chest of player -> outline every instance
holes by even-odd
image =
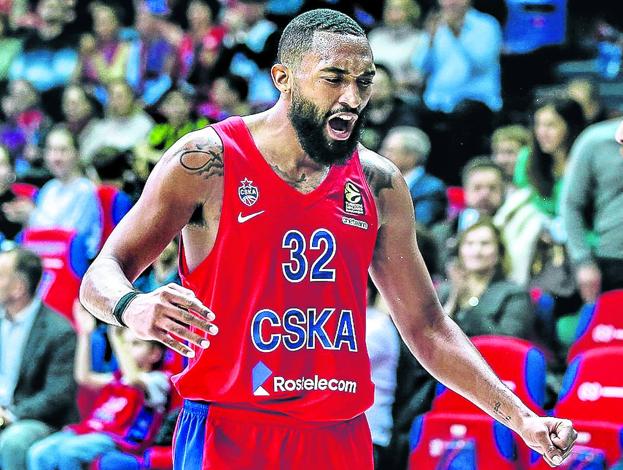
[[[223,248],[245,263],[261,263],[275,266],[283,275],[285,280],[294,283],[308,280],[312,282],[335,281],[341,270],[358,269],[369,263],[377,233],[376,208],[360,176],[348,166],[332,168],[324,181],[312,193],[304,194],[290,186],[275,174],[238,168],[225,177],[225,190],[219,237]]]

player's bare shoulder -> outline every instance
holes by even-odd
[[[167,152],[163,158],[166,159],[166,165],[179,166],[179,169],[189,175],[197,176],[205,180],[222,177],[224,165],[223,158],[223,145],[221,140],[214,129],[209,127],[189,133],[176,142]]]
[[[388,205],[395,205],[396,199],[402,199],[400,196],[409,191],[399,170],[389,159],[371,150],[366,148],[360,144],[358,147],[359,155],[363,171],[369,186],[375,198],[379,212],[380,220],[384,220],[387,213]]]
[[[189,134],[183,138],[176,144],[177,148],[172,156],[186,172],[192,175],[196,175],[206,179],[223,176],[223,145],[221,140],[213,128],[208,127]]]
[[[396,166],[388,159],[369,149],[360,144],[358,147],[360,161],[368,183],[376,199],[378,199],[381,195],[382,190],[387,189],[393,189],[395,186],[395,179],[401,175]]]
[[[168,193],[175,193],[175,195],[184,199],[191,198],[198,203],[207,201],[213,191],[223,187],[224,162],[222,142],[214,129],[210,127],[189,133],[181,138],[167,150],[152,173],[146,187],[146,191],[151,188]]]

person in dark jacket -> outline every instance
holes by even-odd
[[[72,328],[64,317],[42,305],[36,293],[42,274],[42,262],[36,254],[21,248],[0,252],[0,359],[0,469],[5,470],[26,470],[26,453],[33,443],[77,419],[76,396],[76,386],[73,376],[73,359],[75,351],[76,338]]]
[[[439,297],[446,311],[459,325],[467,336],[490,335],[505,335],[531,340],[533,335],[535,318],[528,292],[524,289],[506,279],[504,267],[504,257],[505,249],[498,230],[488,218],[483,218],[463,231],[459,238],[457,259],[451,265],[448,273],[449,281],[439,287]]]
[[[445,219],[447,207],[446,186],[442,181],[426,172],[425,166],[431,147],[430,141],[427,135],[418,128],[410,126],[400,126],[392,128],[383,141],[381,153],[391,160],[400,170],[408,185],[414,207],[416,222],[430,228],[435,223],[440,222]]]

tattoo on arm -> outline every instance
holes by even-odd
[[[504,420],[509,422],[511,421],[511,417],[509,415],[505,415],[500,409],[501,405],[501,402],[496,402],[494,408],[494,412],[499,415],[503,417]]]
[[[223,176],[223,150],[221,145],[215,145],[215,142],[192,142],[192,148],[185,147],[179,151],[179,160],[182,167],[191,173],[199,175],[206,179],[212,176]]]

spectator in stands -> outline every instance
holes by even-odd
[[[66,85],[72,77],[78,60],[78,55],[75,48],[77,43],[76,37],[66,26],[76,17],[73,6],[69,7],[59,0],[39,0],[36,4],[36,15],[33,15],[31,23],[21,31],[21,36],[24,42],[22,52],[16,56],[11,65],[9,75],[11,80],[21,79],[28,80],[40,92]]]
[[[151,446],[141,455],[131,452],[125,452],[116,450],[105,453],[97,463],[98,470],[142,469],[145,468],[173,468],[172,443],[177,422],[181,409],[178,407],[169,412],[165,418]]]
[[[202,117],[198,119],[194,116],[191,97],[178,90],[168,92],[159,108],[159,113],[165,118],[165,122],[155,125],[150,132],[146,140],[140,143],[133,149],[134,157],[132,164],[135,172],[139,179],[145,180],[162,155],[173,143],[186,134],[192,131],[203,128],[209,124],[208,119]]]
[[[9,21],[7,16],[0,14],[0,81],[6,80],[8,75],[9,69],[14,57],[20,53],[22,48],[22,41],[19,39],[10,35],[9,26]]]
[[[215,69],[244,77],[249,83],[249,91],[248,100],[253,107],[262,107],[273,103],[277,97],[277,91],[273,85],[269,72],[277,52],[279,37],[277,25],[265,17],[267,0],[239,0],[234,7],[226,9],[222,22],[228,31],[223,43],[224,47],[215,65]]]
[[[514,181],[518,189],[507,200],[496,216],[495,223],[501,229],[509,250],[512,268],[510,278],[522,285],[527,285],[533,274],[533,262],[539,254],[547,252],[556,245],[563,247],[566,236],[558,219],[560,194],[570,149],[576,138],[584,126],[584,116],[579,103],[567,98],[555,98],[537,103],[534,115],[534,123],[532,131],[533,143],[531,151],[525,154],[520,154],[517,161]]]
[[[94,372],[91,367],[91,335],[96,325],[95,318],[83,308],[77,308],[76,323],[78,331],[78,342],[75,359],[75,377],[80,385],[101,390],[95,401],[94,408],[82,422],[70,425],[33,445],[28,454],[28,470],[73,470],[91,462],[98,456],[115,449],[139,449],[151,442],[161,422],[167,402],[170,385],[169,376],[157,369],[163,358],[164,346],[160,343],[140,340],[129,330],[118,327],[109,326],[109,339],[120,370],[114,373],[104,373]]]
[[[401,126],[392,129],[384,140],[380,153],[390,159],[400,170],[409,188],[414,207],[416,221],[425,226],[429,227],[433,224],[441,221],[445,218],[447,206],[446,188],[442,181],[435,177],[426,173],[425,166],[427,158],[430,152],[430,141],[424,132],[415,127]]]
[[[530,148],[531,136],[529,130],[523,126],[519,125],[511,125],[496,129],[493,133],[491,140],[492,160],[503,169],[507,188],[507,193],[515,189],[514,182],[515,169],[517,160],[520,153],[530,153]]]
[[[10,203],[16,199],[16,195],[11,190],[11,185],[15,180],[15,174],[10,155],[8,151],[5,147],[0,146],[0,240],[11,240],[22,230],[22,223],[13,222],[7,219],[2,206],[6,203]]]
[[[50,120],[42,108],[39,95],[33,86],[27,80],[13,80],[8,83],[8,93],[2,97],[2,110],[6,119],[4,125],[0,126],[0,144],[6,146],[12,157],[18,161],[18,173],[24,173],[37,153],[33,148],[37,146],[41,135],[46,133],[50,126]]]
[[[371,96],[365,111],[366,115],[366,122],[361,137],[361,142],[367,147],[374,150],[378,150],[390,129],[399,126],[417,126],[418,123],[414,107],[409,105],[401,98],[396,95],[396,88],[392,75],[384,65],[376,64],[376,73],[373,80],[374,84]]]
[[[105,4],[97,1],[90,4],[90,11],[93,21],[93,28],[95,35],[89,33],[82,36],[80,40],[79,61],[75,74],[75,80],[94,89],[101,100],[105,103],[106,97],[105,88],[102,87],[114,80],[124,79],[126,75],[130,49],[130,44],[122,40],[119,36],[121,24],[121,13],[116,5]]]
[[[73,229],[85,237],[89,257],[95,257],[101,236],[101,211],[96,197],[94,184],[83,176],[80,165],[79,151],[75,137],[68,129],[62,126],[57,126],[48,134],[44,151],[45,163],[54,177],[42,187],[35,201],[25,198],[4,204],[3,208],[8,218],[13,221],[26,224],[31,228],[56,228]]]
[[[601,291],[623,288],[623,160],[620,146],[623,142],[623,126],[619,119],[592,125],[581,134],[572,148],[569,164],[564,181],[562,193],[561,211],[568,237],[567,242],[568,251],[576,270],[576,278],[581,295],[586,302],[593,302]]]
[[[505,335],[528,339],[533,337],[534,315],[530,298],[526,290],[507,280],[504,268],[505,249],[500,234],[489,218],[483,218],[462,232],[458,242],[458,254],[456,262],[449,270],[449,282],[439,287],[439,296],[445,310],[459,325],[468,336],[489,335]]]
[[[423,97],[427,112],[423,112],[423,128],[431,138],[434,152],[431,158],[430,172],[440,177],[448,184],[456,184],[459,179],[457,169],[461,169],[469,158],[488,151],[488,143],[485,138],[490,135],[494,114],[502,108],[500,55],[502,44],[502,33],[499,23],[492,17],[470,7],[471,0],[439,0],[440,10],[431,12],[426,22],[427,42],[413,58],[413,65],[426,76],[426,85]]]
[[[366,417],[370,426],[374,451],[374,462],[376,470],[384,468],[385,454],[390,441],[393,427],[392,406],[394,402],[397,380],[397,368],[401,341],[389,314],[375,307],[374,302],[377,292],[373,285],[368,281],[368,303],[366,311],[366,344],[370,358],[372,380],[375,386],[373,405],[366,412]]]
[[[65,88],[62,97],[62,110],[64,118],[64,123],[70,132],[76,136],[81,148],[83,148],[85,144],[84,136],[89,134],[91,128],[97,120],[96,119],[100,113],[100,106],[95,100],[88,95],[84,87],[79,85],[70,85]]]
[[[189,84],[199,93],[213,78],[215,73],[214,65],[219,54],[226,31],[225,28],[215,22],[220,10],[220,5],[217,1],[199,0],[190,0],[186,12],[186,17],[189,28],[185,33],[179,25],[168,22],[163,22],[160,29],[168,41],[177,48],[177,79],[181,84]]]
[[[208,100],[198,104],[197,109],[199,115],[207,117],[211,122],[217,122],[234,115],[244,116],[250,112],[250,108],[247,102],[248,90],[248,83],[245,78],[231,74],[227,74],[217,78],[211,83],[208,96]]]
[[[174,238],[167,246],[153,264],[150,269],[141,275],[135,282],[135,287],[144,292],[150,292],[169,283],[175,283],[180,284],[178,268],[178,244]]]
[[[171,88],[176,60],[176,53],[175,48],[167,39],[162,31],[162,15],[167,11],[161,11],[159,3],[145,0],[141,0],[137,2],[135,28],[139,34],[139,38],[132,42],[129,54],[127,80],[136,94],[144,104],[151,105],[157,103],[164,94]]]
[[[76,343],[75,335],[66,318],[44,306],[36,293],[42,274],[42,261],[32,252],[19,248],[0,252],[0,373],[0,468],[7,470],[26,470],[26,453],[32,444],[77,418],[76,393],[72,364]]]
[[[576,101],[566,98],[554,98],[537,104],[534,113],[533,136],[533,143],[531,152],[518,159],[516,166],[515,179],[516,185],[520,188],[529,188],[532,193],[531,202],[542,212],[550,216],[557,215],[560,192],[570,150],[573,143],[585,126],[584,114],[581,107]]]
[[[84,145],[81,149],[81,157],[85,163],[90,163],[98,149],[105,147],[114,147],[120,150],[128,150],[146,139],[154,124],[153,119],[143,111],[135,100],[132,89],[128,83],[120,80],[111,82],[108,88],[109,99],[106,110],[106,117],[93,125],[84,135]]]
[[[420,8],[416,0],[387,0],[383,9],[383,20],[381,24],[370,31],[368,37],[376,62],[384,65],[394,77],[398,91],[413,93],[420,84],[422,77],[411,66],[411,58],[417,54],[419,48],[425,46],[426,38],[424,32],[418,28],[418,21],[420,17]],[[399,43],[401,47],[396,47]]]
[[[584,113],[585,120],[587,125],[606,120],[609,116],[608,110],[604,105],[600,98],[598,84],[588,79],[573,79],[567,85],[566,90],[568,97],[574,100],[580,104]]]
[[[504,174],[502,169],[489,158],[485,157],[478,157],[468,162],[464,169],[462,177],[464,190],[465,208],[456,217],[438,224],[432,228],[432,233],[437,242],[439,253],[439,265],[441,269],[445,269],[447,261],[456,254],[458,238],[462,232],[478,220],[481,216],[493,217],[504,201]]]

